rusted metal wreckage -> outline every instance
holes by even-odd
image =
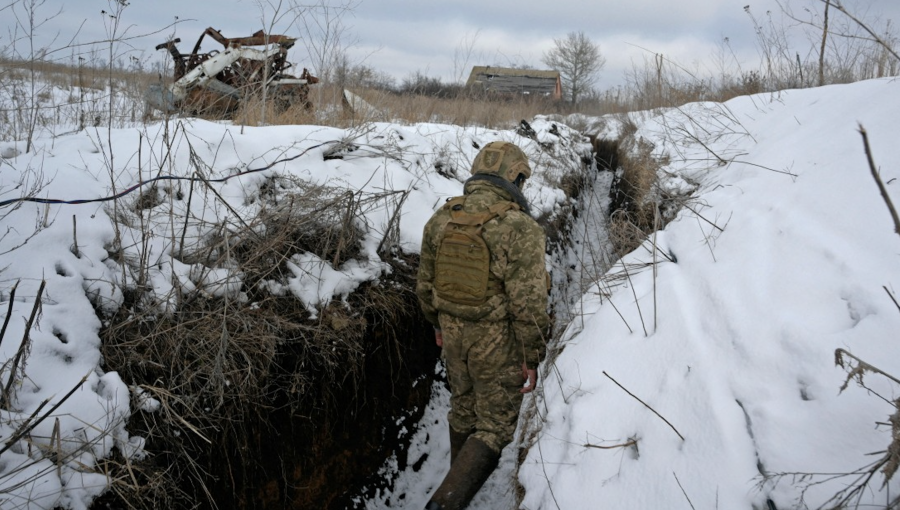
[[[248,37],[226,38],[217,30],[210,27],[202,33],[190,54],[181,53],[176,46],[181,39],[175,39],[156,46],[156,50],[167,49],[174,61],[174,82],[167,86],[152,83],[147,93],[147,99],[151,106],[165,112],[181,111],[185,113],[230,116],[244,101],[255,95],[260,98],[265,87],[267,98],[272,100],[276,112],[283,112],[293,105],[300,105],[307,109],[313,108],[309,98],[309,85],[318,83],[319,79],[311,75],[305,67],[299,78],[284,73],[293,65],[287,61],[287,51],[296,43],[296,38],[280,35],[267,34],[261,30]],[[200,53],[201,43],[207,35],[222,45],[225,49]]]

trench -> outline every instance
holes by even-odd
[[[321,386],[316,392],[329,392],[332,396],[301,408],[289,405],[287,394],[272,402],[272,412],[251,414],[244,423],[247,434],[217,437],[213,442],[232,446],[224,451],[211,451],[200,461],[207,464],[212,481],[210,487],[216,507],[222,509],[337,509],[354,508],[354,500],[365,487],[376,487],[384,482],[373,475],[394,451],[406,449],[399,431],[405,424],[417,422],[430,397],[430,388],[439,351],[428,339],[433,335],[431,326],[418,314],[414,296],[409,296],[403,315],[396,324],[377,323],[373,317],[362,338],[366,349],[358,380],[333,387]],[[297,357],[288,350],[280,355],[282,368],[287,371],[304,370],[297,363]]]
[[[554,335],[560,334],[570,322],[580,316],[577,305],[582,296],[595,284],[614,261],[612,244],[609,233],[609,216],[616,206],[613,199],[618,193],[616,188],[619,165],[619,140],[592,139],[592,158],[582,175],[572,179],[566,195],[572,199],[568,210],[561,215],[564,219],[557,229],[548,229],[548,249],[552,266],[551,306],[554,318]]]
[[[363,380],[359,386],[333,388],[334,399],[328,407],[297,412],[289,406],[275,404],[276,409],[269,413],[253,415],[244,423],[249,435],[216,438],[218,444],[239,446],[238,450],[211,452],[202,459],[214,481],[210,486],[217,507],[240,509],[334,509],[353,508],[353,500],[364,487],[377,486],[381,481],[372,476],[394,451],[405,449],[399,437],[403,423],[418,421],[422,413],[407,410],[424,408],[430,396],[431,376],[439,354],[433,346],[423,340],[431,335],[431,327],[419,317],[409,315],[403,323],[390,328],[376,327],[366,332],[365,341],[370,347],[362,370]]]
[[[131,467],[136,487],[115,487],[93,502],[92,509],[172,508],[211,509],[353,509],[365,488],[373,490],[387,483],[376,475],[379,467],[394,453],[408,449],[400,430],[419,421],[429,399],[440,350],[430,340],[434,330],[421,314],[414,294],[415,258],[394,266],[390,278],[381,282],[379,293],[392,289],[388,300],[390,314],[380,307],[359,307],[364,312],[347,325],[347,336],[357,335],[360,351],[335,358],[347,365],[324,368],[310,365],[310,337],[278,344],[264,382],[268,389],[258,398],[235,397],[206,420],[197,415],[183,420],[159,413],[135,413],[129,423],[129,433],[146,437],[150,459]],[[161,370],[149,370],[146,365],[165,365],[163,360],[111,364],[109,360],[122,360],[121,350],[134,351],[133,339],[149,333],[136,330],[128,335],[107,335],[104,347],[108,370],[116,370],[131,384],[145,384],[166,379]],[[346,318],[342,307],[322,311],[319,322],[339,323]],[[288,387],[300,372],[305,373],[303,392]],[[356,292],[371,299],[372,293],[363,288]],[[153,327],[169,327],[159,320]],[[215,406],[214,398],[202,405]]]
[[[391,456],[403,463],[410,435],[401,434],[401,428],[415,428],[428,404],[440,351],[431,341],[432,327],[421,315],[414,292],[416,259],[411,257],[395,266],[388,286],[396,289],[389,318],[378,309],[364,309],[363,317],[355,322],[360,329],[362,353],[356,353],[343,378],[305,363],[305,342],[287,342],[277,348],[266,383],[270,388],[262,399],[245,399],[228,406],[201,428],[206,440],[200,440],[173,418],[135,414],[128,426],[131,434],[147,435],[152,457],[131,473],[136,483],[132,490],[111,490],[96,500],[92,508],[115,509],[135,508],[212,509],[358,509],[366,495],[391,483],[377,472]],[[570,310],[596,275],[585,275],[583,267],[609,242],[605,232],[616,159],[616,143],[595,146],[593,160],[584,162],[584,172],[568,177],[562,188],[571,199],[565,209],[550,217],[537,219],[548,234],[548,247],[553,265],[551,302],[558,327],[572,319]],[[119,371],[128,384],[150,383],[163,377],[145,366],[116,366],[108,363],[106,369]],[[309,374],[304,394],[300,397],[286,387],[298,370]],[[109,350],[116,348],[116,339],[104,337],[106,360],[117,359]],[[129,349],[125,341],[118,348]]]

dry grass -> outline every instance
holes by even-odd
[[[636,136],[636,125],[626,119],[623,124],[624,128],[616,150],[619,172],[611,187],[611,200],[609,222],[609,233],[616,257],[630,252],[644,241],[648,234],[662,227],[671,218],[661,219],[659,211],[663,208],[662,199],[654,190],[658,177],[658,169],[667,162],[654,156],[652,145]]]
[[[845,16],[832,16],[828,26],[827,44],[823,44],[822,4],[794,13],[785,1],[780,12],[767,12],[761,17],[747,8],[748,21],[757,37],[759,61],[756,65],[739,62],[727,38],[705,61],[687,65],[675,61],[665,55],[647,52],[644,60],[626,73],[624,85],[592,93],[576,105],[533,98],[467,94],[457,85],[443,85],[435,78],[437,89],[452,90],[456,97],[441,98],[411,93],[402,94],[355,87],[351,92],[363,97],[380,115],[348,116],[342,109],[342,88],[334,83],[324,83],[312,87],[313,112],[296,107],[279,114],[251,98],[233,118],[238,124],[312,124],[346,127],[375,120],[409,123],[434,122],[467,126],[474,125],[492,128],[508,128],[537,114],[574,113],[596,116],[676,106],[699,101],[723,101],[742,95],[835,83],[845,83],[877,77],[896,76],[900,71],[895,49],[900,41],[890,21],[871,19],[870,27],[860,26]],[[12,73],[27,74],[35,70],[58,87],[105,90],[112,83],[133,102],[140,103],[148,84],[159,79],[142,68],[142,62],[132,59],[127,68],[121,63],[111,69],[100,64],[100,56],[91,54],[91,62],[73,56],[68,64],[57,62],[0,60],[0,87]],[[144,117],[131,112],[118,121]],[[71,104],[81,100],[73,97]]]
[[[410,123],[429,122],[444,123],[462,126],[481,126],[493,128],[513,128],[521,119],[530,119],[539,114],[554,113],[561,104],[552,101],[540,99],[498,97],[487,95],[475,95],[452,98],[439,98],[414,95],[398,95],[384,92],[360,91],[360,95],[376,108],[389,113],[390,119]]]
[[[250,229],[226,238],[214,239],[202,250],[187,255],[184,260],[238,268],[244,275],[249,303],[194,294],[179,295],[178,312],[169,317],[157,317],[142,310],[140,289],[134,289],[127,305],[121,308],[104,332],[103,353],[106,366],[162,404],[158,413],[134,415],[128,429],[146,438],[158,457],[138,465],[118,457],[105,463],[119,498],[137,508],[189,508],[208,495],[209,465],[199,459],[248,448],[248,421],[265,422],[271,410],[288,408],[306,416],[338,406],[337,388],[350,387],[350,393],[365,393],[362,369],[367,351],[365,333],[375,319],[389,329],[402,320],[410,299],[400,285],[367,285],[352,295],[347,304],[333,304],[322,309],[314,320],[298,299],[263,292],[259,283],[291,277],[287,264],[290,254],[312,252],[336,266],[355,255],[360,236],[353,223],[372,198],[295,184],[297,190],[276,203],[274,192]],[[648,60],[629,75],[627,85],[601,92],[577,105],[491,96],[465,96],[452,99],[354,89],[378,114],[351,116],[342,108],[342,91],[329,83],[313,87],[313,112],[296,106],[280,113],[258,100],[247,101],[233,117],[237,124],[313,124],[348,127],[375,120],[410,123],[433,122],[506,129],[537,114],[576,112],[594,116],[680,105],[696,101],[723,101],[735,96],[775,90],[786,85],[810,86],[808,61],[795,68],[786,62],[757,69],[723,69],[716,79],[703,78],[660,55]],[[634,137],[633,129],[621,138],[615,154],[622,172],[609,222],[610,236],[618,256],[631,251],[667,221],[660,211],[674,210],[665,204],[680,199],[653,192],[661,162],[653,157],[651,148]],[[64,89],[105,90],[113,83],[133,109],[154,76],[144,72],[52,63],[1,61],[0,86],[27,79],[33,70],[51,85]],[[855,70],[834,60],[829,63],[829,83],[896,74],[898,67],[877,50],[869,50],[865,66]],[[102,115],[103,104],[90,104],[79,117]],[[210,455],[212,437],[224,438]],[[134,109],[120,121],[136,122]],[[70,104],[83,104],[83,99],[74,92]],[[246,452],[248,466],[254,462],[255,451]]]
[[[354,89],[350,92],[366,101],[369,106],[365,112],[354,112],[348,109],[343,99],[343,91],[334,86],[315,85],[310,96],[315,109],[308,111],[299,107],[293,107],[281,114],[275,114],[270,105],[266,117],[268,124],[314,124],[348,128],[375,121],[386,121],[410,124],[431,122],[465,126],[481,126],[500,129],[513,128],[520,120],[532,118],[536,115],[564,111],[565,105],[551,101],[475,96],[451,98],[441,98],[410,94],[403,95],[377,90]],[[254,100],[241,107],[234,119],[239,124],[258,125],[262,119],[260,102]]]
[[[894,413],[889,416],[888,423],[877,423],[889,426],[891,440],[885,450],[866,454],[875,459],[868,464],[852,471],[842,472],[786,472],[772,473],[757,479],[757,487],[774,486],[785,481],[800,488],[798,504],[806,508],[805,496],[809,489],[826,486],[842,487],[817,508],[822,509],[848,509],[866,506],[863,502],[864,498],[870,498],[877,492],[886,492],[883,506],[879,503],[878,508],[895,509],[900,505],[900,498],[889,490],[885,490],[900,467],[900,399],[889,399],[865,383],[864,376],[876,377],[883,376],[894,384],[900,384],[900,379],[873,366],[840,347],[835,352],[835,363],[847,372],[846,378],[839,392],[846,390],[852,380],[871,395],[881,399],[893,407]]]
[[[228,449],[242,453],[252,432],[247,423],[266,423],[270,412],[287,408],[290,415],[312,416],[342,408],[346,394],[363,396],[364,366],[373,347],[364,341],[374,322],[385,332],[407,319],[409,294],[401,285],[365,284],[344,303],[337,302],[318,310],[318,316],[312,319],[306,306],[293,295],[270,292],[268,282],[285,282],[295,274],[287,266],[292,254],[312,252],[337,267],[350,258],[358,257],[362,235],[356,226],[368,206],[386,197],[364,196],[293,180],[273,178],[268,185],[272,193],[261,192],[262,209],[249,228],[224,238],[211,238],[204,248],[185,255],[185,260],[221,267],[236,267],[241,274],[248,301],[211,297],[200,292],[179,295],[178,312],[164,318],[143,310],[140,289],[134,289],[128,302],[109,321],[110,326],[102,332],[104,365],[162,404],[158,413],[134,415],[129,429],[146,438],[159,457],[138,467],[116,457],[105,465],[114,475],[114,492],[137,508],[184,508],[207,499],[210,466],[196,460],[207,455],[229,457]],[[401,278],[409,270],[398,266],[394,274]],[[257,453],[247,451],[248,464]],[[388,352],[400,351],[395,345]],[[245,469],[235,465],[227,469]]]
[[[145,115],[144,93],[149,85],[156,77],[137,68],[133,70],[103,68],[85,64],[81,61],[75,65],[41,61],[21,61],[1,60],[0,65],[0,137],[9,140],[32,140],[38,132],[48,132],[55,137],[61,131],[111,125],[115,127],[131,126],[141,122]]]
[[[88,64],[81,60],[81,64],[56,62],[38,60],[32,61],[14,60],[0,57],[0,68],[4,74],[10,72],[9,77],[23,78],[33,71],[41,74],[41,82],[63,88],[81,87],[105,90],[111,77],[115,82],[132,84],[136,88],[144,89],[147,84],[158,80],[157,75],[138,68],[128,69],[100,67]]]
[[[366,100],[377,114],[349,115],[342,106],[343,89],[333,84],[326,83],[313,86],[311,93],[312,111],[299,107],[277,113],[271,104],[263,108],[259,100],[251,98],[231,117],[236,123],[245,125],[276,124],[311,124],[346,127],[372,121],[388,121],[406,123],[430,122],[494,128],[510,128],[523,119],[529,119],[538,114],[558,114],[579,113],[596,116],[676,106],[699,101],[725,101],[737,96],[774,91],[784,88],[813,86],[816,65],[811,57],[798,64],[793,61],[773,61],[774,55],[810,54],[797,48],[781,48],[786,38],[774,25],[754,21],[760,34],[761,53],[770,56],[756,68],[743,68],[729,61],[727,56],[718,56],[716,76],[677,63],[663,55],[651,55],[626,74],[626,84],[595,93],[576,105],[536,98],[464,94],[449,99],[409,93],[401,94],[381,90],[352,88],[352,92]],[[94,88],[102,91],[111,81],[137,103],[149,84],[159,79],[138,67],[133,70],[113,69],[81,64],[71,65],[47,62],[25,62],[5,60],[0,65],[7,75],[22,78],[34,68],[52,83],[64,88]],[[824,83],[844,83],[880,76],[893,76],[900,72],[900,64],[891,59],[889,50],[858,38],[847,38],[835,43],[823,62]],[[897,41],[889,25],[883,39],[893,45]],[[212,113],[201,116],[221,118]]]

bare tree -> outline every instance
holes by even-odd
[[[356,44],[356,40],[348,40],[348,33],[349,27],[345,23],[345,18],[353,13],[362,0],[316,0],[310,4],[303,4],[301,0],[292,0],[295,9],[302,13],[298,19],[298,24],[305,34],[304,40],[310,59],[318,77],[327,83],[334,80],[334,73],[339,66],[348,64],[345,58],[347,48]],[[321,92],[318,96],[318,106],[321,106]],[[317,108],[317,112],[322,110]]]
[[[574,105],[583,94],[590,91],[597,78],[598,73],[602,69],[606,62],[600,51],[599,45],[592,42],[583,31],[568,33],[565,38],[554,39],[554,48],[544,53],[542,62],[548,66],[560,72],[564,93]]]
[[[897,75],[900,70],[900,56],[897,52],[898,40],[895,27],[891,19],[883,20],[882,15],[865,13],[865,18],[854,14],[839,0],[812,0],[809,7],[795,13],[794,6],[785,0],[776,0],[783,16],[781,28],[770,21],[764,26],[758,23],[751,13],[761,46],[770,46],[762,50],[769,63],[767,78],[769,88],[778,88],[845,83],[866,79]],[[799,27],[813,44],[808,50],[791,47],[791,38],[784,27],[784,21],[789,21],[791,28]],[[806,59],[818,55],[818,80],[811,79],[815,70],[813,61]],[[822,6],[821,10],[814,8],[818,3]],[[799,75],[801,79],[798,83],[794,75]],[[787,82],[780,77],[791,77]],[[807,78],[802,80],[805,71]]]
[[[882,37],[878,34],[864,22],[847,10],[839,0],[820,0],[827,5],[831,5],[849,18],[858,25],[870,35],[872,40],[874,41],[897,59],[900,60],[900,56],[894,48],[895,45],[886,37]],[[890,22],[889,20],[887,29],[888,33],[890,29]]]
[[[460,41],[454,51],[453,62],[453,79],[455,84],[464,84],[466,75],[471,70],[470,62],[475,52],[476,43],[480,33],[479,29],[472,35],[467,33]]]

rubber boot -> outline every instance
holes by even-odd
[[[500,453],[493,450],[483,442],[474,437],[470,437],[465,443],[452,463],[450,470],[440,486],[432,496],[431,500],[426,507],[427,510],[464,510],[498,464]]]
[[[457,431],[451,426],[449,428],[450,448],[450,455],[451,465],[468,438],[471,434],[471,432],[462,433]]]

